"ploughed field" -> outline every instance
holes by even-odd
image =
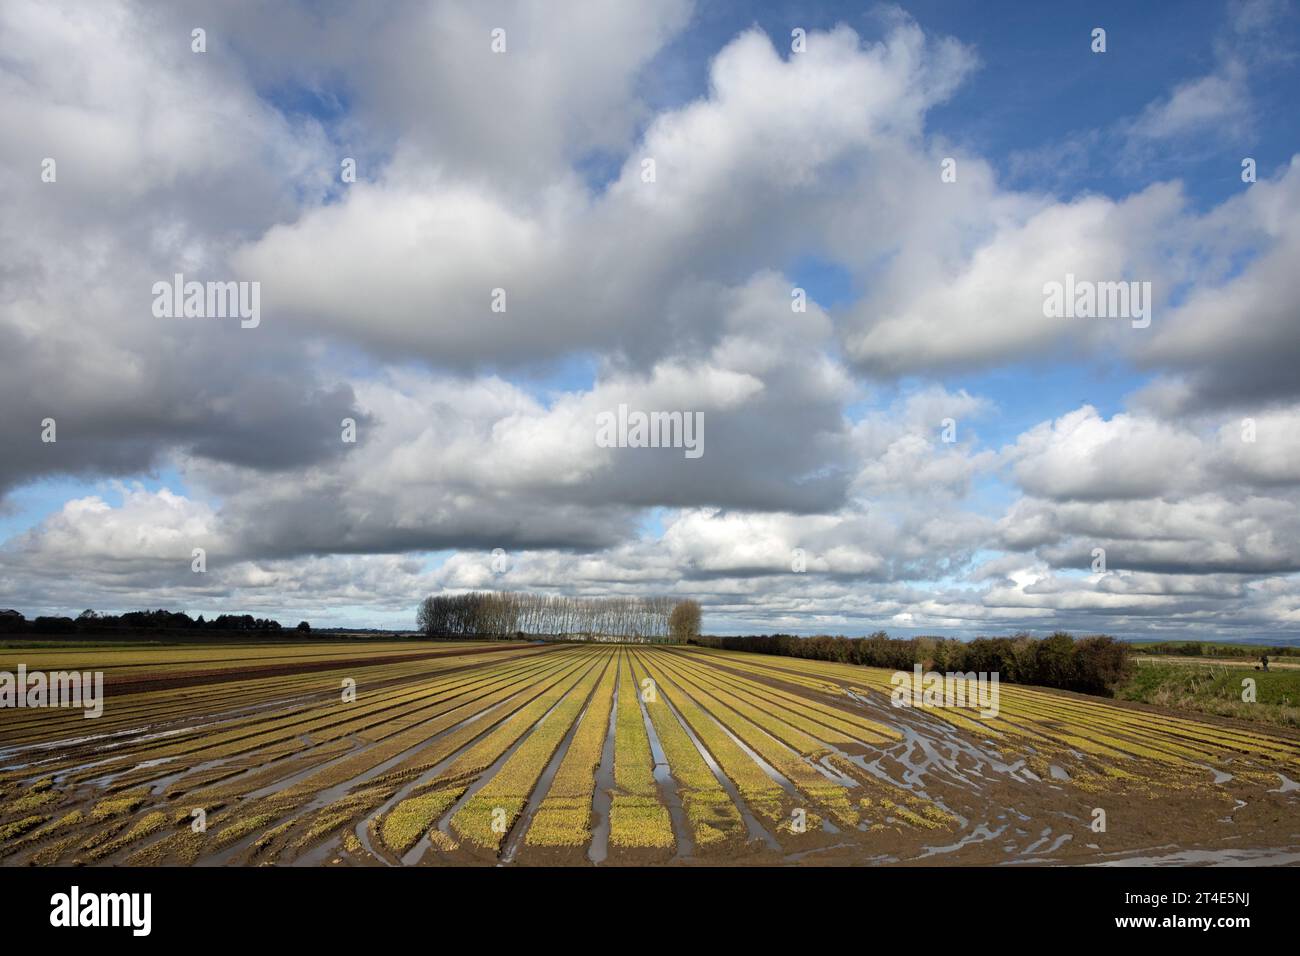
[[[106,678],[103,716],[87,721],[80,710],[0,709],[0,863],[7,865],[295,865],[924,863],[933,864],[1300,862],[1300,738],[1292,731],[1211,718],[1193,719],[1132,705],[1003,684],[998,716],[983,719],[975,708],[894,708],[889,670],[681,647],[403,642],[239,647],[0,649],[0,670],[101,670]]]

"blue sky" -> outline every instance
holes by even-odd
[[[0,79],[28,90],[0,139],[14,168],[61,151],[59,184],[3,182],[14,270],[0,279],[16,373],[4,387],[15,453],[0,474],[0,603],[40,612],[153,605],[248,609],[293,623],[404,626],[422,593],[478,587],[673,594],[701,599],[709,628],[973,633],[1062,626],[1140,636],[1153,611],[1224,636],[1289,634],[1300,621],[1297,482],[1291,438],[1297,329],[1285,264],[1296,241],[1300,13],[1266,0],[1177,4],[672,3],[608,7],[563,24],[531,5],[381,4],[354,23],[295,2],[241,16],[215,11],[205,59],[173,43],[169,13],[108,50],[83,45],[57,12],[18,3],[0,51]],[[160,326],[139,304],[153,277],[179,272],[260,280],[266,319],[253,338],[216,324]],[[689,471],[679,455],[598,454],[586,439],[594,414],[624,404],[703,411],[711,454]],[[1044,326],[1035,290],[1066,271],[1155,285],[1158,318],[1145,335],[1116,324]],[[214,560],[206,579],[187,577],[185,555],[201,540]],[[51,413],[61,422],[57,448],[34,444],[32,423]],[[1246,417],[1261,422],[1261,442],[1244,449],[1230,440]],[[1114,555],[1107,576],[1079,566],[1095,545]],[[488,289],[509,287],[511,312],[484,313]],[[505,580],[484,568],[494,545],[513,555]],[[814,558],[806,578],[782,571],[796,546]],[[40,64],[85,61],[93,85]],[[482,37],[502,25],[511,51],[494,59]],[[934,163],[956,156],[959,184],[940,185]],[[65,126],[53,104],[72,104],[95,123]],[[362,422],[355,449],[337,438],[344,416]],[[790,288],[808,291],[810,315],[791,318]],[[660,164],[650,188],[636,175],[647,154]],[[937,439],[949,414],[959,421],[957,446]],[[340,157],[357,160],[358,182],[339,180]],[[89,329],[80,319],[88,301],[108,319]],[[807,53],[790,52],[793,28],[808,31]],[[1241,181],[1242,157],[1257,161],[1258,183]],[[91,125],[117,145],[103,150],[85,137]],[[1106,29],[1106,53],[1090,50],[1093,28]],[[133,17],[112,2],[90,16]]]

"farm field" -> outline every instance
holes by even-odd
[[[426,643],[387,641],[362,643],[357,642],[251,643],[167,646],[141,646],[128,644],[88,648],[75,646],[53,647],[47,644],[31,648],[0,646],[0,671],[14,672],[20,663],[30,670],[55,671],[73,669],[92,669],[104,672],[106,684],[192,672],[207,673],[222,670],[242,670],[265,666],[281,667],[343,659],[407,657],[421,655],[453,653],[457,650],[497,645],[468,642],[440,642],[435,646]]]
[[[1117,697],[1187,712],[1239,718],[1297,729],[1300,725],[1300,667],[1270,664],[1270,671],[1255,670],[1248,662],[1224,661],[1206,661],[1199,659],[1137,658],[1131,679],[1117,690]],[[1243,680],[1253,681],[1254,702],[1243,702]]]
[[[1003,684],[998,716],[983,719],[976,709],[895,708],[889,670],[676,646],[494,643],[330,643],[288,646],[0,649],[0,669],[102,670],[107,691],[103,717],[89,721],[77,710],[0,710],[0,865],[535,865],[960,864],[1300,862],[1300,737],[1296,731]]]
[[[1258,658],[1228,657],[1187,657],[1171,655],[1145,655],[1138,653],[1131,658],[1138,664],[1156,664],[1229,667],[1244,669],[1258,669]],[[1272,657],[1269,665],[1270,671],[1287,670],[1300,670],[1300,662],[1283,657]]]

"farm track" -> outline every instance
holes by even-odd
[[[983,717],[977,709],[892,707],[891,671],[683,647],[586,645],[460,644],[428,649],[359,643],[301,646],[33,649],[28,668],[103,670],[114,690],[97,721],[68,710],[0,711],[0,865],[455,865],[510,864],[621,865],[1114,863],[1129,859],[1292,859],[1300,848],[1300,739],[1286,731],[1189,717],[1035,688],[1001,685],[1000,713]],[[11,669],[25,659],[7,647],[0,662]]]

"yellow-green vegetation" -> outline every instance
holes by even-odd
[[[386,799],[388,792],[385,788],[371,788],[341,799],[316,812],[297,843],[300,848],[317,842],[323,837],[337,832],[340,828],[349,824],[364,811],[374,809]]]
[[[141,795],[127,795],[118,797],[105,799],[95,805],[90,814],[91,820],[98,821],[133,812],[144,803],[146,798]]]
[[[448,810],[460,797],[466,788],[461,786],[438,790],[403,800],[394,806],[382,819],[379,830],[384,845],[395,854],[400,856],[412,848],[442,814]]]
[[[94,851],[120,834],[129,826],[130,822],[129,818],[123,817],[114,818],[104,826],[90,833],[89,837],[82,843],[79,849],[83,851]]]
[[[540,723],[482,788],[466,801],[451,820],[451,826],[463,840],[482,848],[498,849],[524,807],[533,787],[558,746],[579,715],[607,662],[601,661],[590,668],[587,672],[542,719]]]
[[[1099,757],[1122,762],[1140,757],[1177,769],[1191,761],[1215,761],[1229,751],[1254,756],[1294,769],[1300,766],[1300,751],[1293,737],[1280,737],[1263,724],[1257,729],[1217,726],[1194,717],[1136,711],[1098,698],[1087,698],[1019,685],[1000,686],[1000,715],[996,718],[982,718],[976,707],[930,709],[926,714],[966,729],[976,729],[992,737],[1004,732],[1028,741],[1053,741]],[[889,698],[893,671],[826,662],[780,658],[755,662],[749,666],[783,677],[815,674],[840,692],[857,689]],[[752,655],[723,651],[709,651],[702,655],[730,665],[744,667]]]
[[[525,838],[527,845],[561,847],[585,846],[591,838],[590,821],[596,770],[600,762],[609,724],[618,672],[617,666],[612,661],[606,665],[599,683],[541,805],[534,815]]]
[[[632,794],[616,794],[613,798],[610,814],[610,843],[616,847],[665,849],[674,846],[674,838],[668,811],[655,797]]]
[[[255,840],[252,846],[253,853],[261,853],[272,845],[292,829],[294,825],[294,820],[288,820],[268,830]]]
[[[404,782],[423,773],[458,752],[492,726],[519,712],[557,682],[574,671],[578,664],[570,658],[559,658],[545,663],[524,673],[515,675],[501,686],[494,686],[492,692],[465,702],[438,718],[398,736],[405,750],[409,748],[408,740],[422,731],[426,738],[433,737],[432,743],[399,762],[378,780],[382,782]]]
[[[174,671],[214,670],[244,668],[252,664],[287,664],[344,658],[351,656],[367,659],[409,655],[429,650],[451,650],[477,646],[470,642],[439,642],[436,646],[400,641],[375,641],[362,644],[334,642],[290,644],[272,642],[231,645],[207,645],[201,644],[142,647],[136,644],[23,648],[10,643],[0,647],[0,670],[14,671],[22,663],[30,670],[55,671],[73,669],[92,669],[115,675],[152,675]]]
[[[159,831],[168,825],[168,815],[161,811],[153,811],[144,816],[124,835],[103,844],[89,854],[89,859],[96,859],[109,856],[129,846],[136,841]]]
[[[671,676],[736,735],[813,802],[827,808],[838,821],[851,826],[858,822],[858,814],[845,787],[832,781],[815,769],[810,762],[830,753],[825,744],[792,727],[783,734],[791,745],[800,748],[798,753],[772,733],[766,732],[775,719],[747,705],[733,707],[737,702],[733,696],[723,692],[707,693],[703,682],[676,665],[666,665],[666,672]]]
[[[58,802],[59,798],[58,794],[46,791],[47,792],[32,792],[9,802],[6,806],[6,811],[12,813],[28,813],[39,809],[51,803]]]
[[[244,718],[235,720],[231,729],[216,734],[208,733],[169,739],[149,747],[149,758],[154,759],[184,757],[198,762],[232,757],[264,748],[276,748],[281,754],[307,748],[303,736],[309,736],[316,747],[352,735],[381,740],[440,715],[486,681],[462,676],[454,676],[420,684],[400,692],[379,690],[359,694],[357,700],[344,707],[336,700],[296,711],[286,717],[275,719]],[[496,681],[515,672],[507,670],[506,674],[488,679]],[[128,784],[133,774],[122,778]]]
[[[665,678],[666,672],[659,670],[660,658],[648,655],[644,659],[649,674],[656,682],[656,693],[665,697],[682,717],[737,788],[746,804],[770,820],[780,820],[784,815],[784,794],[782,788],[738,745],[717,720],[676,685]]]
[[[1238,700],[1219,700],[1227,721],[1174,711],[1175,698],[1152,699],[1164,709],[1002,683],[996,717],[967,708],[894,709],[890,670],[690,647],[325,642],[295,645],[3,649],[13,662],[67,670],[102,669],[119,684],[90,733],[80,712],[14,710],[0,729],[0,865],[180,865],[213,862],[247,865],[336,860],[335,846],[353,863],[400,859],[423,842],[425,864],[489,862],[509,846],[520,862],[580,862],[607,805],[611,861],[738,859],[775,852],[838,853],[826,859],[921,858],[923,847],[960,842],[976,826],[1014,808],[1060,821],[1083,819],[1082,807],[1113,804],[1158,819],[1165,806],[1200,807],[1210,836],[1248,845],[1289,838],[1290,779],[1300,779],[1300,738],[1283,721],[1242,723],[1258,713]],[[1235,668],[1229,678],[1178,662],[1190,694],[1218,699],[1253,678],[1264,708],[1290,707],[1289,676]],[[1075,838],[1066,849],[1078,856],[1094,841],[1112,849],[1126,831],[1113,828],[1103,841]],[[1254,830],[1239,834],[1229,820],[1236,799]],[[197,676],[194,686],[169,686],[170,675]],[[345,680],[355,681],[356,698],[341,695]],[[654,767],[655,739],[665,766]]]
[[[204,846],[204,836],[187,829],[176,832],[132,852],[125,860],[125,865],[138,866],[156,866],[173,860],[186,865],[193,865],[199,858]]]
[[[842,745],[853,743],[853,738],[828,726],[819,725],[771,702],[764,702],[742,691],[734,692],[725,685],[700,669],[674,662],[672,673],[678,674],[692,686],[704,691],[777,739],[783,741],[810,760],[816,760],[830,751],[828,744]]]
[[[827,703],[810,703],[807,699],[755,680],[740,677],[722,669],[709,670],[714,686],[728,686],[736,688],[739,696],[756,704],[761,708],[770,707],[787,716],[790,722],[814,736],[821,735],[825,740],[843,743],[859,742],[868,745],[877,746],[901,739],[901,733],[894,728]],[[841,732],[834,737],[826,736],[827,732]],[[704,670],[697,667],[696,674]]]
[[[619,685],[615,719],[615,754],[614,773],[617,790],[613,796],[610,812],[610,843],[617,847],[640,848],[669,848],[675,844],[669,811],[659,802],[653,772],[651,749],[638,696],[641,689],[632,674],[630,657],[624,654],[619,661]]]
[[[71,850],[79,838],[74,836],[44,845],[33,853],[28,860],[29,864],[35,866],[51,866],[58,862],[60,858]]]
[[[655,690],[646,696],[645,705],[673,776],[677,783],[696,844],[703,850],[744,836],[744,826],[738,810],[705,761],[665,699]],[[639,685],[649,676],[638,656],[634,661],[633,675]]]
[[[28,831],[46,821],[46,817],[38,815],[31,815],[18,820],[0,825],[0,842],[7,841]]]
[[[212,842],[213,848],[218,849],[227,847],[254,833],[258,832],[276,820],[278,815],[273,812],[264,812],[243,817],[217,831]]]
[[[41,835],[56,832],[80,824],[85,818],[85,814],[80,810],[75,810],[52,822],[37,832]]]
[[[434,785],[472,780],[489,767],[538,722],[590,669],[594,662],[590,657],[584,656],[563,672],[558,679],[544,687],[542,692],[529,695],[527,703],[499,721],[488,733],[459,755],[449,767],[439,775]]]

